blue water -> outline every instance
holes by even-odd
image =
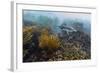
[[[37,25],[44,26],[49,26],[47,25],[51,26],[51,27],[55,32],[59,32],[61,30],[57,27],[60,26],[64,23],[68,25],[66,26],[72,26],[76,23],[81,23],[80,26],[81,26],[83,31],[88,34],[90,35],[91,29],[91,14],[77,13],[69,13],[65,12],[67,13],[63,12],[56,12],[42,11],[24,11],[23,14],[23,20],[26,21],[33,23],[37,23]]]

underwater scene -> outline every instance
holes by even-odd
[[[91,14],[89,13],[76,12],[58,11],[50,11],[32,10],[23,10],[22,14],[23,16],[22,21],[23,19],[23,32],[22,30],[23,36],[23,61],[24,63],[31,62],[38,62],[55,61],[63,61],[80,60],[86,60],[91,59]]]

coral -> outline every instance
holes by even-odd
[[[32,37],[32,31],[33,33],[32,27],[24,27],[23,32],[23,43],[24,45],[30,42]]]
[[[75,42],[77,43],[63,43],[62,48],[64,49],[63,56],[64,60],[76,60],[87,59],[88,58],[88,54],[84,51],[81,50],[81,45],[80,47],[79,43]]]
[[[34,34],[32,33],[39,32],[39,29],[35,26],[26,26],[28,27],[23,27],[23,43],[24,45],[30,42],[32,42],[31,38],[32,40],[32,36],[34,36]]]
[[[28,62],[43,61],[55,61],[70,60],[79,60],[90,59],[91,57],[91,52],[89,52],[90,50],[90,37],[85,34],[84,33],[80,31],[79,33],[79,31],[75,32],[71,32],[69,35],[63,34],[61,35],[65,37],[61,37],[51,29],[52,28],[48,26],[44,27],[46,26],[40,27],[42,26],[37,26],[33,25],[35,26],[24,26],[23,29],[23,62]]]
[[[45,48],[54,49],[59,48],[60,44],[59,38],[57,36],[53,35],[49,35],[47,31],[46,32],[42,32],[44,33],[40,35],[42,36],[39,37],[39,43],[40,41],[39,45],[41,48]]]

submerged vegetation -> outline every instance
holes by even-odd
[[[44,48],[51,49],[55,49],[60,47],[60,41],[58,37],[52,34],[47,33],[50,31],[45,30],[47,31],[42,31],[41,36],[39,38],[39,48],[40,46],[43,50]]]
[[[59,21],[56,16],[55,18],[51,19],[50,18],[45,16],[43,17],[44,16],[39,16],[39,18],[38,18],[40,22],[31,22],[33,23],[29,22],[23,21],[24,22],[23,27],[23,62],[31,62],[48,61],[56,61],[73,60],[84,60],[91,59],[91,41],[90,34],[91,33],[87,34],[87,30],[83,29],[83,23],[81,22],[75,21],[71,21],[68,23],[67,23],[68,21],[66,20],[60,25],[59,26],[55,24],[58,24]]]
[[[33,26],[27,26],[23,28],[23,61],[26,62],[44,61],[53,61],[68,60],[77,60],[86,59],[90,59],[90,39],[88,35],[85,35],[85,33],[77,31],[78,32],[72,32],[69,34],[66,33],[66,34],[61,33],[61,35],[67,36],[66,38],[62,36],[58,35],[55,34],[50,31],[49,29],[45,28],[41,28]]]

